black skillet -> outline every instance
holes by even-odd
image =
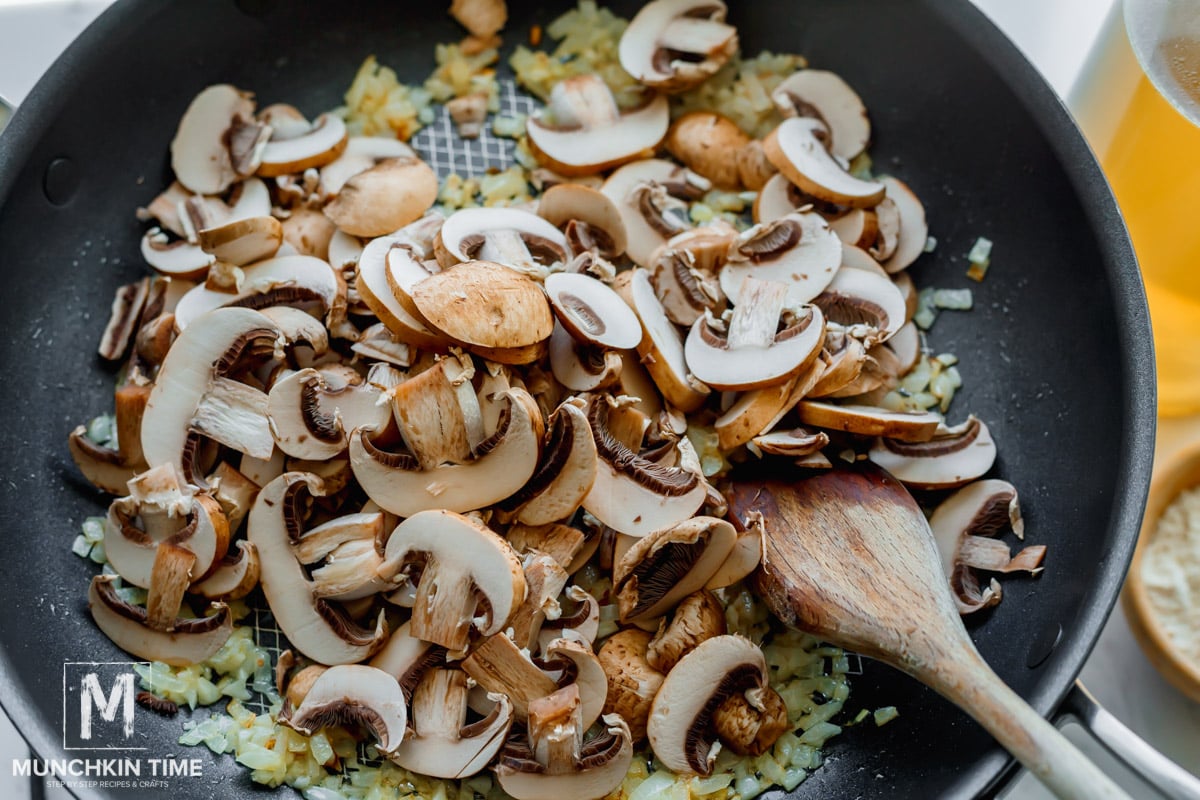
[[[1013,46],[966,0],[805,0],[788,3],[737,3],[730,13],[747,51],[799,52],[844,76],[860,93],[873,115],[875,169],[903,176],[924,201],[938,246],[912,268],[917,284],[974,289],[975,310],[943,313],[930,337],[937,350],[957,353],[966,384],[954,403],[956,417],[972,411],[988,422],[1001,449],[995,472],[1019,485],[1030,541],[1049,545],[1046,570],[1037,580],[1007,579],[1003,605],[970,624],[979,649],[1002,677],[1044,715],[1062,705],[1117,596],[1135,542],[1150,473],[1155,405],[1150,329],[1137,268],[1120,216],[1093,156],[1056,96]],[[90,623],[83,599],[93,566],[68,552],[82,517],[100,512],[105,502],[74,470],[64,444],[71,427],[110,407],[114,374],[93,355],[113,289],[145,272],[136,246],[143,227],[132,214],[169,182],[166,146],[189,99],[207,83],[228,82],[256,91],[261,102],[292,101],[309,114],[337,105],[363,57],[373,53],[411,81],[431,70],[433,44],[462,36],[440,2],[217,0],[170,3],[124,0],[102,15],[46,74],[0,138],[0,261],[4,266],[0,452],[7,454],[0,469],[0,593],[0,700],[37,754],[62,758],[62,663],[126,658]],[[1014,773],[1007,755],[962,713],[893,670],[869,662],[852,682],[851,709],[898,705],[902,715],[884,728],[856,726],[829,743],[826,763],[793,793],[793,797],[961,798],[992,795]],[[181,723],[143,714],[136,733],[152,755],[183,754],[204,759],[204,778],[172,783],[176,798],[243,797],[254,791],[246,771],[227,758],[174,745]],[[510,43],[562,12],[566,3],[510,1]],[[981,234],[996,242],[992,269],[981,285],[965,279],[966,252]],[[613,2],[618,12],[631,16],[635,3]],[[121,791],[118,796],[155,796],[155,790]]]

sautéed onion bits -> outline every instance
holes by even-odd
[[[972,415],[956,426],[942,419],[961,380],[952,355],[930,356],[912,319],[922,306],[908,270],[929,241],[923,204],[902,180],[870,173],[868,111],[850,84],[794,55],[744,58],[720,0],[653,0],[628,22],[586,0],[545,29],[556,50],[518,48],[511,61],[518,83],[546,103],[526,120],[505,118],[518,164],[494,176],[438,175],[406,140],[444,104],[463,137],[488,136],[487,113],[498,110],[494,64],[506,15],[501,0],[455,0],[451,11],[471,32],[460,44],[439,46],[436,72],[424,86],[407,87],[369,58],[339,110],[312,118],[229,85],[210,86],[192,100],[169,147],[176,180],[138,214],[150,224],[141,247],[152,274],[117,291],[99,353],[123,366],[111,416],[71,432],[69,450],[87,479],[115,497],[105,517],[89,519],[73,550],[105,566],[87,591],[92,619],[121,649],[147,662],[142,685],[172,704],[207,705],[226,699],[225,713],[187,722],[182,742],[233,753],[259,783],[293,785],[312,800],[417,792],[424,797],[749,798],[776,784],[791,790],[821,763],[820,746],[850,720],[847,655],[774,621],[743,580],[759,566],[766,536],[799,535],[726,520],[725,481],[745,461],[774,461],[780,470],[819,470],[869,457],[913,489],[943,491],[930,521],[962,614],[1000,603],[999,573],[1040,571],[1043,546],[1012,553],[998,533],[1024,534],[1015,487],[984,476],[997,454],[986,422]],[[253,633],[273,624],[289,648],[272,652]]]

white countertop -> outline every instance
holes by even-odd
[[[1170,687],[1143,657],[1134,640],[1119,606],[1112,616],[1082,674],[1082,680],[1108,710],[1162,752],[1200,775],[1200,707]],[[1009,35],[1063,97],[1068,97],[1089,50],[1114,0],[973,0]],[[0,96],[19,103],[61,49],[108,4],[106,0],[43,0],[39,2],[0,1]],[[1154,797],[1154,793],[1130,774],[1074,724],[1066,726],[1066,735],[1115,778],[1136,798]],[[1168,422],[1160,432],[1160,456],[1186,439],[1200,438],[1200,422]],[[0,714],[0,763],[25,756],[25,746],[6,719]],[[0,798],[23,800],[31,796],[27,779],[14,779],[8,769],[0,770]],[[1016,800],[1046,800],[1051,796],[1026,774],[1005,795]],[[46,796],[59,797],[50,789]]]

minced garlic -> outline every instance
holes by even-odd
[[[1200,665],[1200,485],[1182,492],[1173,500],[1161,517],[1148,543],[1141,564],[1142,576],[1153,611],[1163,630],[1180,655]]]

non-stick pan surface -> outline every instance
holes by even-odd
[[[1093,157],[1054,94],[1004,37],[965,1],[805,0],[786,3],[735,3],[730,16],[740,29],[744,49],[804,52],[813,65],[837,70],[860,92],[873,117],[875,167],[908,180],[926,205],[938,248],[912,268],[918,284],[975,289],[974,311],[943,313],[930,337],[936,350],[957,353],[966,384],[953,405],[955,419],[972,410],[990,425],[1001,450],[995,473],[1019,486],[1030,541],[1050,546],[1045,571],[1038,579],[1007,579],[1002,606],[970,623],[978,647],[1003,678],[1044,714],[1053,710],[1086,658],[1116,597],[1134,543],[1150,469],[1154,408],[1150,331],[1136,266],[1118,212]],[[166,146],[190,97],[209,83],[225,81],[256,91],[261,103],[292,101],[309,114],[334,106],[365,55],[373,53],[413,81],[431,69],[433,44],[462,36],[439,2],[283,2],[252,0],[174,3],[128,0],[108,11],[59,61],[19,111],[0,143],[0,262],[3,266],[0,361],[0,700],[41,757],[62,757],[62,663],[125,659],[87,617],[84,592],[94,567],[68,551],[81,519],[102,510],[104,499],[77,475],[65,448],[71,427],[110,407],[114,374],[93,355],[114,287],[144,273],[133,209],[148,202],[169,180]],[[793,793],[795,797],[896,798],[970,797],[995,790],[1008,762],[1004,753],[967,717],[907,678],[870,662],[853,684],[849,708],[897,705],[901,717],[880,730],[869,724],[849,729],[827,747],[827,762]],[[136,733],[150,755],[183,754],[204,759],[204,779],[174,781],[171,792],[177,799],[250,796],[249,775],[230,758],[177,746],[181,721],[141,714]],[[564,10],[565,4],[510,1],[510,42]],[[981,234],[996,242],[991,271],[981,285],[965,279],[965,253]],[[619,12],[632,14],[633,2],[613,2]]]

